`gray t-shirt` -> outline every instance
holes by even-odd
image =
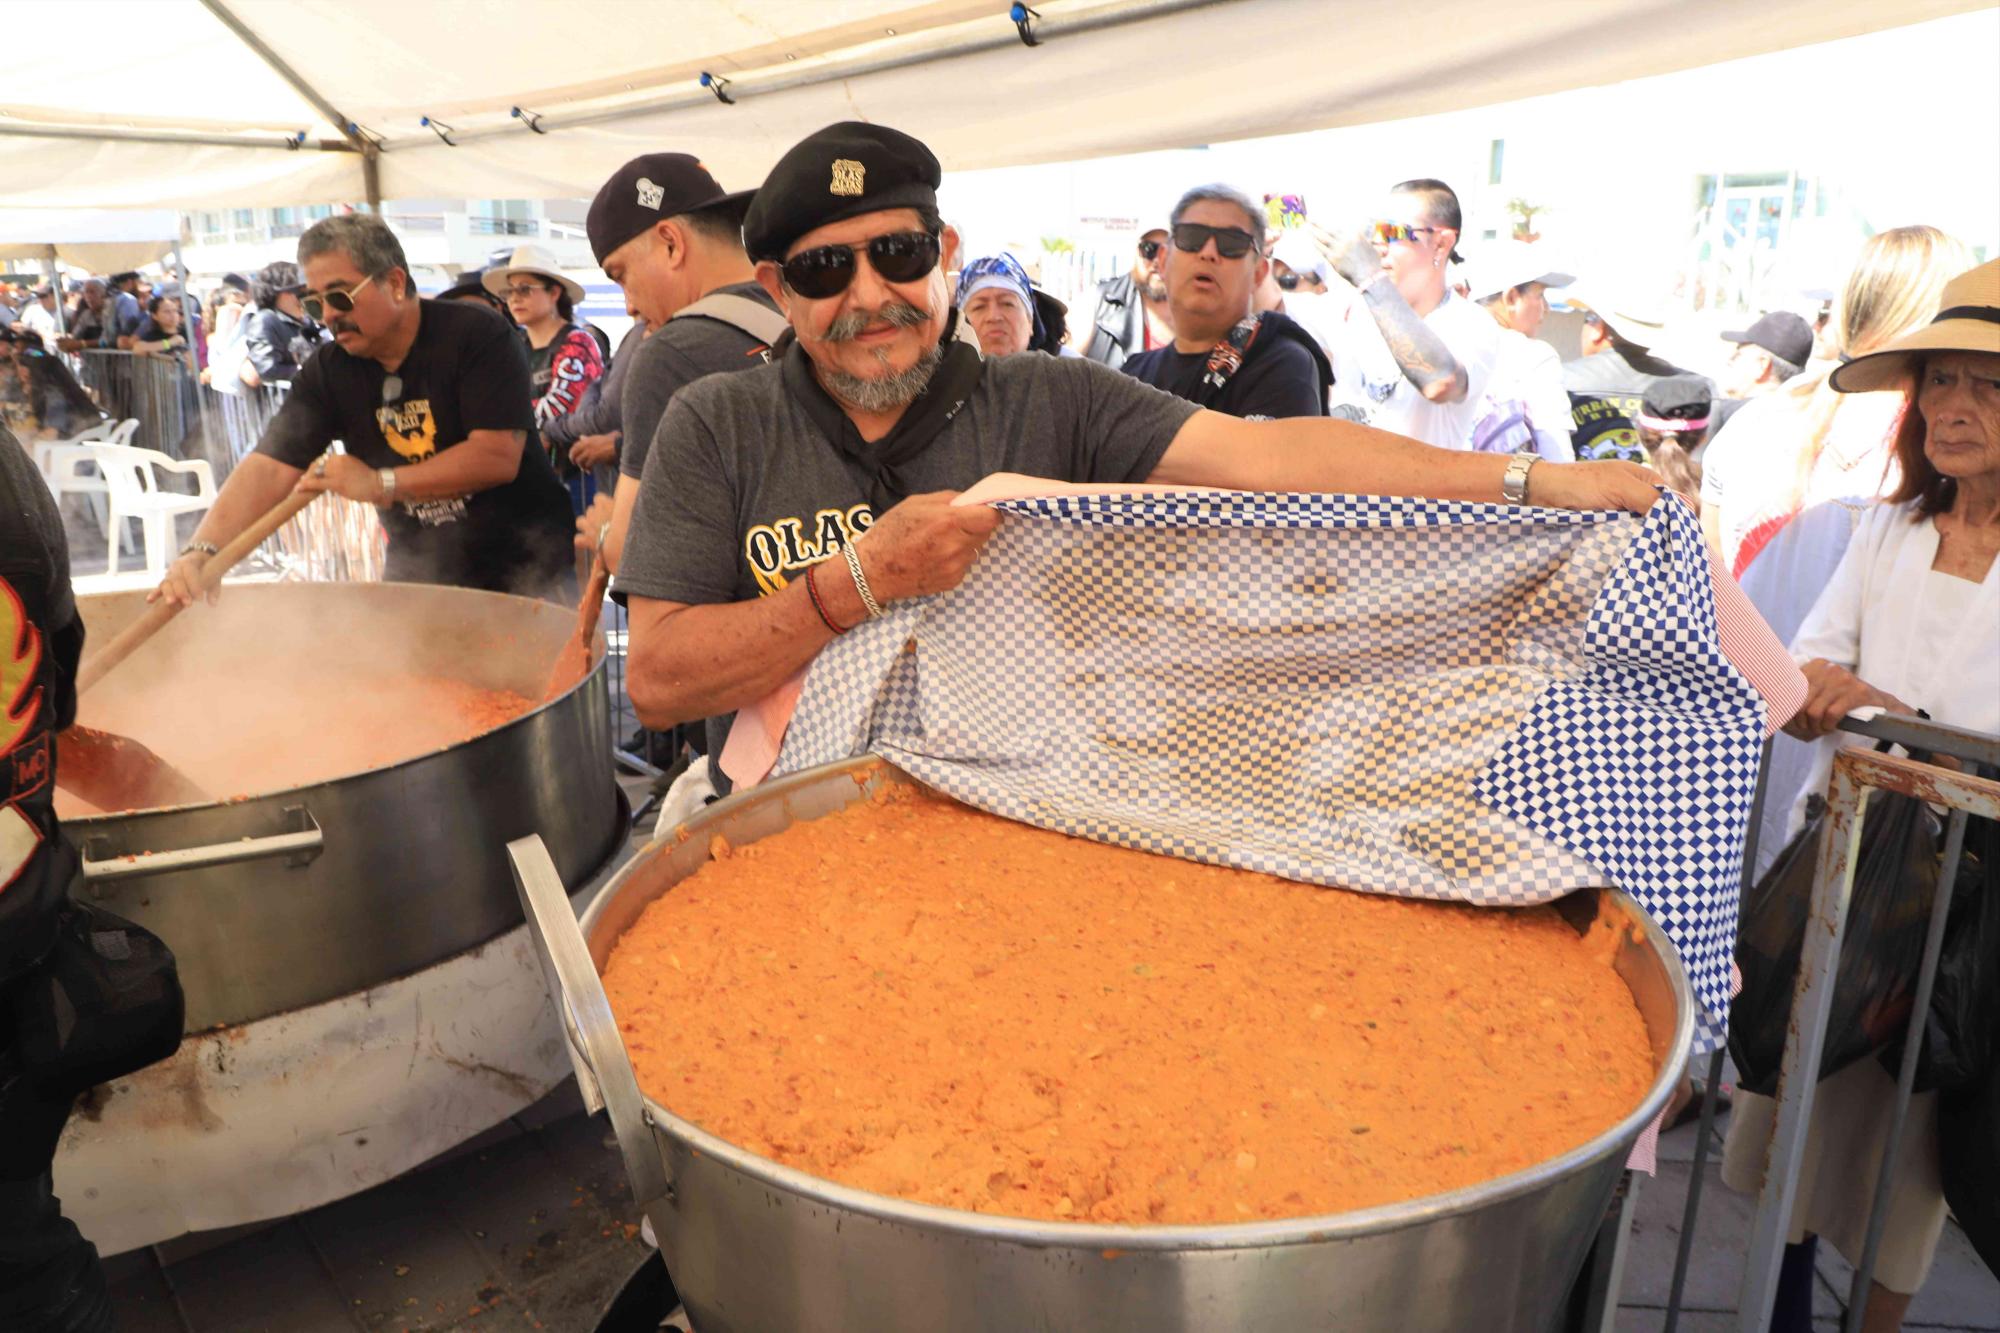
[[[711,373],[742,370],[769,362],[769,346],[730,324],[703,316],[670,319],[636,349],[622,386],[620,407],[622,436],[618,466],[622,475],[641,480],[658,426],[672,397],[683,387]],[[748,298],[775,311],[775,303],[755,281],[722,287],[714,293]]]
[[[676,395],[661,423],[642,482],[616,584],[621,593],[688,604],[729,603],[777,592],[809,565],[837,552],[874,521],[866,477],[829,442],[783,381],[781,363],[708,379]],[[991,473],[1012,472],[1073,482],[1134,483],[1150,475],[1196,406],[1087,359],[1022,354],[991,360],[965,404],[926,448],[897,469],[913,492],[964,489]]]

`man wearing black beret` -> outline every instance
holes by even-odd
[[[726,714],[772,692],[837,635],[895,601],[955,588],[1000,518],[991,508],[951,506],[956,493],[990,473],[1008,471],[1069,481],[1178,483],[1246,490],[1376,493],[1645,512],[1656,498],[1654,474],[1633,463],[1525,464],[1497,455],[1442,450],[1342,420],[1303,418],[1254,423],[1206,410],[1086,359],[1018,356],[986,361],[955,337],[946,281],[959,241],[937,214],[941,165],[922,142],[887,127],[851,122],[828,126],[787,151],[759,189],[743,222],[746,254],[791,327],[770,365],[689,385],[669,405],[648,460],[616,581],[631,609],[628,691],[648,727],[711,718],[710,755],[718,754]]]

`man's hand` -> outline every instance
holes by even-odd
[[[945,591],[957,587],[1002,516],[988,505],[953,507],[957,492],[934,492],[909,497],[883,514],[855,544],[874,597],[881,603]]]
[[[1366,229],[1332,231],[1308,220],[1306,224],[1308,234],[1330,266],[1352,285],[1358,289],[1383,273],[1382,259],[1369,239]]]
[[[1916,711],[1893,696],[1870,685],[1842,666],[1820,659],[1814,659],[1802,667],[1808,686],[1807,698],[1801,708],[1783,727],[1786,734],[1803,741],[1812,741],[1831,733],[1850,712],[1861,707],[1878,706],[1897,713],[1912,714]]]
[[[612,494],[600,492],[583,514],[576,519],[575,525],[576,529],[575,546],[577,550],[594,554],[601,553],[600,534],[606,531],[613,518],[614,502]]]
[[[147,594],[146,600],[149,604],[164,599],[177,608],[184,609],[194,604],[198,593],[200,573],[211,557],[202,552],[194,551],[177,557],[169,566],[160,584]],[[206,599],[213,606],[219,599],[219,585],[206,591]]]
[[[571,463],[582,471],[615,462],[621,434],[615,432],[581,436],[572,445],[568,455]]]
[[[295,485],[299,492],[331,492],[362,503],[377,504],[382,500],[383,486],[377,470],[354,456],[342,454],[324,454],[307,469]]]
[[[1530,469],[1527,482],[1527,504],[1575,510],[1622,510],[1644,516],[1660,497],[1657,488],[1665,482],[1651,469],[1639,464],[1615,460],[1568,463],[1539,462]]]

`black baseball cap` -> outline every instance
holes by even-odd
[[[1803,366],[1810,358],[1814,342],[1813,329],[1805,319],[1789,310],[1762,314],[1747,330],[1722,332],[1721,338],[1732,343],[1755,345],[1794,366]]]
[[[782,260],[788,247],[798,238],[824,225],[868,213],[899,208],[913,208],[935,216],[942,173],[938,159],[920,140],[888,127],[859,122],[840,122],[815,132],[782,155],[755,196],[744,222],[745,249],[751,260]]]
[[[1644,391],[1641,410],[1636,419],[1637,424],[1661,433],[1698,434],[1708,427],[1714,390],[1708,380],[1699,376],[1681,375],[1662,378],[1649,385]]]
[[[668,152],[642,155],[626,163],[599,189],[587,213],[586,232],[594,257],[601,266],[615,250],[660,221],[727,202],[740,203],[751,198],[754,191],[725,192],[699,160],[689,154]]]

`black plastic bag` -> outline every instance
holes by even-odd
[[[1938,1101],[1939,1129],[1939,1162],[1944,1195],[1958,1224],[1989,1269],[2000,1276],[2000,1060],[1990,1064],[1979,1084],[1942,1093]]]
[[[1898,1039],[1906,1029],[1923,954],[1939,865],[1943,824],[1922,801],[1896,793],[1873,791],[1866,806],[1848,915],[1818,1076],[1822,1080]],[[1744,986],[1731,1005],[1729,1048],[1745,1091],[1767,1096],[1775,1093],[1792,1010],[1821,841],[1831,822],[1820,808],[1742,901],[1735,955]]]
[[[2000,1056],[2000,826],[1989,820],[1970,819],[1955,885],[1935,983],[1927,1014],[1914,1091],[1947,1090],[1977,1085]],[[1882,1052],[1881,1061],[1892,1076],[1899,1072],[1903,1041],[1898,1039]]]

